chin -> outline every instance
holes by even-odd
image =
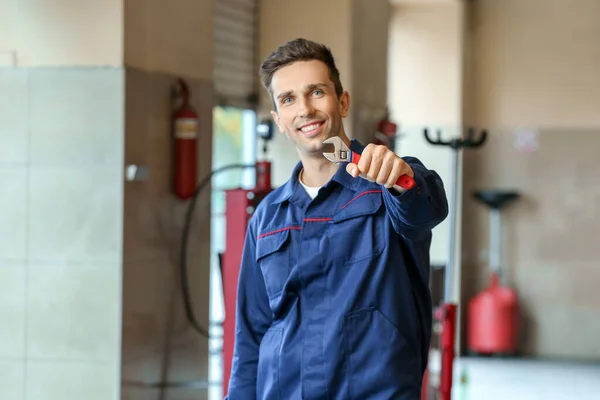
[[[301,141],[305,143],[307,147],[319,149],[323,147],[323,142],[331,136],[327,133],[324,132],[310,137],[303,137]]]
[[[297,146],[301,152],[308,155],[312,155],[317,154],[322,155],[325,145],[324,147],[323,141],[327,138],[320,138],[322,137],[316,138],[317,137],[309,139],[305,138],[297,143]]]

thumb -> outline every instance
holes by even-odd
[[[349,163],[346,167],[347,172],[352,176],[355,178],[359,176],[359,173],[357,165],[354,163]]]

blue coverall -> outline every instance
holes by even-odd
[[[432,308],[429,288],[429,252],[433,228],[447,217],[448,207],[443,183],[437,173],[428,169],[416,158],[404,157],[414,172],[417,186],[399,196],[382,186],[347,174],[345,162],[312,201],[297,179],[302,164],[297,165],[289,181],[269,194],[259,205],[249,223],[239,278],[234,353],[227,400],[293,400],[297,399],[360,400],[419,400],[423,373],[426,367],[432,320]],[[353,139],[350,148],[360,154],[365,147]]]

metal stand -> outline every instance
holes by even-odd
[[[492,208],[489,215],[489,250],[490,248],[489,260],[490,268],[492,276],[501,277],[501,233],[502,231],[500,209]]]
[[[489,208],[489,265],[492,279],[496,284],[501,283],[504,278],[502,271],[502,262],[501,258],[502,248],[502,226],[501,211],[504,206],[519,197],[519,193],[513,190],[488,190],[484,191],[478,191],[474,193],[474,198]]]
[[[440,131],[437,132],[437,140],[430,138],[427,128],[423,132],[426,140],[433,145],[450,147],[453,151],[453,157],[451,165],[451,179],[450,190],[451,208],[449,214],[450,232],[449,255],[445,273],[444,288],[444,302],[435,314],[440,319],[441,325],[440,343],[441,351],[441,376],[439,388],[440,400],[451,400],[453,373],[453,364],[455,356],[457,304],[455,302],[452,287],[454,277],[456,246],[456,224],[457,212],[459,168],[460,152],[463,148],[477,148],[483,145],[487,137],[487,131],[482,131],[478,139],[474,140],[474,130],[469,128],[466,139],[458,138],[447,141],[442,141]]]

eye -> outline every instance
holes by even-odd
[[[323,94],[323,91],[321,90],[316,90],[313,92],[313,96],[314,95],[318,96]]]
[[[283,98],[281,101],[282,104],[285,104],[290,102],[291,100],[291,98],[289,97],[285,97],[287,98]]]

